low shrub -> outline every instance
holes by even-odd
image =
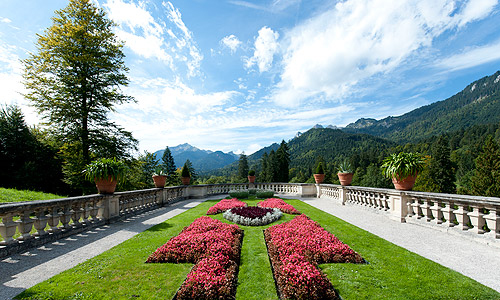
[[[281,210],[282,212],[290,214],[299,214],[301,213],[297,210],[291,205],[287,203],[282,199],[278,198],[270,198],[260,202],[257,205],[260,207],[273,208],[277,208]]]
[[[288,222],[269,227],[264,231],[264,235],[279,292],[282,298],[287,299],[339,299],[339,298],[327,276],[318,269],[318,264],[325,263],[364,263],[363,258],[349,247],[319,225],[303,214]]]
[[[249,192],[247,191],[232,191],[230,192],[229,193],[230,197],[235,198],[241,199],[245,199],[249,197]]]
[[[244,202],[240,201],[236,198],[233,198],[229,199],[223,199],[214,205],[214,206],[210,207],[208,211],[207,210],[207,215],[212,215],[216,214],[221,213],[229,209],[239,207],[244,207],[249,206]]]
[[[264,208],[258,207],[252,206],[254,207],[243,207],[235,208],[228,210],[224,212],[223,217],[228,220],[235,223],[247,226],[261,226],[269,224],[281,218],[283,214],[279,209],[275,208]]]
[[[148,257],[146,263],[194,263],[195,265],[176,294],[176,299],[234,299],[236,288],[236,284],[243,231],[236,225],[227,224],[209,217],[202,216],[183,229],[180,234],[172,238]]]
[[[251,188],[253,189],[248,189],[249,196],[250,195],[256,195],[256,194],[258,190],[258,189]]]
[[[260,190],[256,192],[256,197],[259,198],[265,199],[266,198],[270,198],[274,196],[274,191],[264,190]]]

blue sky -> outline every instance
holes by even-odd
[[[316,124],[344,126],[362,117],[377,118],[400,115],[415,108],[448,98],[461,90],[470,82],[500,70],[500,6],[497,0],[452,1],[448,0],[355,0],[335,1],[313,0],[263,0],[253,1],[231,0],[173,0],[169,1],[109,0],[94,0],[118,25],[114,30],[123,42],[130,82],[123,92],[136,98],[137,102],[118,106],[110,118],[128,130],[139,140],[141,150],[154,151],[187,142],[201,149],[219,150],[251,153],[274,142],[291,139],[298,131],[305,131]],[[0,8],[0,104],[16,103],[21,106],[30,124],[38,124],[38,116],[20,94],[23,90],[20,59],[25,59],[28,52],[35,50],[36,35],[51,25],[53,12],[66,6],[67,0],[1,0]]]

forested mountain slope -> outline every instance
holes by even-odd
[[[353,133],[364,133],[386,138],[398,142],[409,142],[416,141],[420,139],[455,131],[476,125],[500,122],[500,70],[493,75],[482,78],[468,85],[464,90],[445,100],[421,107],[398,117],[389,117],[379,120],[362,118],[355,122],[350,124],[342,130]]]

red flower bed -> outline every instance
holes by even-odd
[[[281,297],[287,299],[339,299],[326,275],[320,272],[317,265],[323,263],[364,263],[363,258],[349,247],[319,225],[303,214],[288,222],[272,226],[265,230],[264,234],[275,277]]]
[[[257,204],[259,207],[272,208],[278,208],[283,212],[289,214],[299,214],[301,213],[297,210],[291,205],[287,203],[283,200],[278,198],[269,198],[264,201],[262,201]]]
[[[236,198],[231,198],[233,199],[223,199],[213,206],[207,211],[207,215],[212,215],[216,214],[221,213],[232,208],[241,207],[245,207],[248,205],[244,202],[240,201]]]
[[[240,216],[253,219],[257,218],[261,218],[267,214],[272,212],[274,211],[270,208],[264,208],[252,206],[253,207],[241,207],[232,209],[231,212]]]
[[[178,263],[187,262],[196,264],[189,274],[176,295],[176,299],[233,299],[236,291],[236,282],[243,231],[236,225],[227,224],[209,217],[204,216],[197,219],[189,226],[184,228],[178,236],[172,238],[148,257],[146,263]]]

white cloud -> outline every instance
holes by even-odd
[[[234,53],[242,43],[236,36],[231,34],[231,35],[225,37],[221,39],[220,43],[224,46],[230,49],[231,53]]]
[[[254,55],[246,61],[246,67],[250,69],[253,65],[257,65],[261,73],[270,69],[272,65],[274,56],[279,50],[279,45],[277,41],[280,34],[265,26],[258,31],[258,36],[255,41],[254,46],[255,48]]]
[[[10,19],[2,17],[0,17],[0,22],[5,23],[11,23],[12,21]]]
[[[198,49],[192,34],[182,20],[181,12],[173,6],[171,2],[163,2],[163,8],[165,9],[167,20],[157,19],[152,15],[153,8],[147,7],[147,3],[141,1],[137,3],[132,2],[128,3],[123,0],[109,0],[103,6],[107,8],[110,18],[120,25],[117,34],[133,52],[144,58],[149,59],[154,58],[164,62],[173,70],[177,70],[180,64],[185,64],[188,76],[192,77],[200,74],[199,69],[203,56]]]
[[[313,99],[317,101],[338,101],[352,95],[354,86],[375,75],[390,72],[399,66],[418,51],[431,46],[434,39],[445,31],[456,28],[470,21],[484,17],[492,8],[493,2],[489,0],[470,1],[460,9],[456,9],[454,0],[403,0],[399,1],[381,0],[348,0],[337,3],[334,7],[287,32],[282,44],[283,52],[283,68],[280,81],[276,86],[272,96],[276,103],[285,106],[296,106]]]
[[[483,64],[492,62],[500,59],[500,41],[485,46],[468,49],[462,53],[451,56],[437,63],[436,67],[442,68],[448,71],[454,71],[474,67]]]

